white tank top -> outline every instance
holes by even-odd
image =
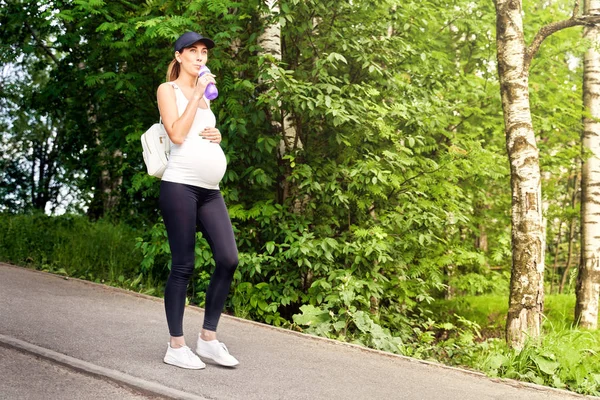
[[[209,99],[203,98],[208,106],[207,110],[198,107],[193,123],[183,143],[179,144],[171,143],[171,153],[162,180],[196,186],[209,189],[219,190],[219,183],[225,174],[227,162],[223,151],[219,144],[210,142],[199,135],[207,127],[215,127],[216,123],[215,115],[210,109]],[[180,88],[175,83],[170,82],[175,91],[179,117],[183,114],[188,104],[187,99]]]

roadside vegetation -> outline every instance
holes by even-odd
[[[600,82],[590,61],[599,34],[591,28],[597,15],[582,15],[597,0],[573,1],[372,0],[298,0],[14,1],[0,1],[0,260],[161,297],[169,271],[170,252],[158,205],[159,181],[145,172],[139,137],[159,118],[155,90],[164,81],[174,39],[189,29],[216,40],[207,65],[216,76],[220,96],[212,102],[229,167],[220,185],[235,229],[240,261],[225,311],[239,317],[394,353],[476,369],[493,376],[513,378],[600,396],[600,344],[593,309],[598,306],[595,281],[600,235],[589,230],[600,225],[595,175],[600,136],[594,82]],[[213,262],[207,242],[198,233],[195,277],[187,295],[190,303],[202,306]]]
[[[348,305],[333,312],[333,307],[324,308],[311,305],[324,303],[320,289],[301,298],[305,304],[293,308],[290,301],[287,314],[282,315],[282,295],[271,291],[268,285],[243,281],[242,274],[251,274],[241,266],[225,311],[236,316],[408,356],[481,371],[492,377],[516,379],[592,395],[600,395],[600,332],[576,329],[573,324],[574,295],[572,287],[567,288],[567,294],[549,294],[545,300],[544,334],[541,340],[529,341],[522,351],[511,349],[505,342],[504,335],[507,307],[508,276],[493,271],[480,281],[481,286],[474,285],[470,276],[469,290],[480,294],[460,294],[451,299],[431,299],[417,303],[400,315],[377,319],[377,313],[359,310],[353,303],[361,303],[361,283],[355,282],[347,276],[341,281],[335,275],[328,293],[330,304],[342,303]],[[153,244],[152,234],[107,221],[90,222],[86,217],[70,215],[51,217],[44,215],[16,215],[0,214],[0,261],[122,288],[162,298],[168,272],[168,247],[159,228],[155,228]],[[203,307],[203,294],[210,275],[210,254],[200,237],[198,269],[188,298],[191,303]],[[297,289],[290,283],[281,285],[281,293],[293,293]],[[241,253],[241,259],[251,263],[254,257]],[[144,252],[154,254],[153,259],[143,257]]]

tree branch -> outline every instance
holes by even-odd
[[[561,21],[548,24],[540,29],[534,38],[531,44],[526,51],[525,59],[524,70],[528,71],[532,60],[544,40],[551,35],[561,30],[575,26],[594,26],[600,24],[600,15],[595,14],[591,15],[584,15],[580,17],[576,17],[579,10],[579,0],[576,0],[572,17],[566,20]]]
[[[39,38],[38,36],[31,26],[26,22],[25,21],[25,25],[30,32],[37,43],[49,56],[57,65],[59,61],[56,57],[50,50],[49,48],[45,46]]]

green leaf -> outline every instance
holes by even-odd
[[[273,253],[275,247],[275,243],[272,241],[266,243],[266,248],[268,253],[271,254]]]
[[[551,376],[554,375],[557,369],[561,364],[555,361],[550,360],[543,356],[533,355],[531,357],[540,370],[546,374]]]
[[[311,305],[305,305],[300,307],[301,314],[295,314],[293,317],[294,322],[300,325],[315,326],[329,321],[330,317],[328,311],[317,308]]]

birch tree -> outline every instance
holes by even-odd
[[[512,207],[511,212],[512,240],[512,265],[509,302],[506,327],[506,337],[508,344],[516,348],[522,348],[527,337],[535,338],[540,335],[544,298],[544,255],[546,243],[543,222],[541,176],[539,162],[539,153],[532,121],[529,98],[529,72],[531,61],[545,39],[555,32],[573,26],[590,24],[594,22],[594,16],[579,16],[579,1],[576,0],[572,15],[569,19],[551,23],[541,28],[529,46],[525,41],[523,23],[522,0],[496,0],[496,32],[498,71],[505,128],[506,146],[510,164],[511,174]]]
[[[267,23],[264,31],[259,38],[259,43],[262,48],[262,56],[271,56],[270,68],[277,68],[282,59],[281,32],[281,25],[278,21],[277,16],[280,11],[277,0],[266,0],[265,5],[267,6],[268,12],[263,17]],[[281,165],[285,155],[296,149],[302,148],[302,144],[300,140],[290,114],[283,107],[281,100],[277,100],[277,109],[271,110],[272,121],[271,122],[274,128],[281,133],[281,138],[278,149],[278,159]],[[289,195],[290,188],[286,178],[287,174],[281,178],[281,192],[279,196],[280,201],[283,202]],[[276,116],[281,116],[280,120]],[[273,76],[277,77],[277,73]]]
[[[600,54],[597,49],[600,42],[600,29],[596,26],[585,27],[583,37],[590,45],[585,54],[584,61],[583,90],[583,99],[585,112],[583,120],[584,129],[582,141],[583,149],[588,151],[589,155],[583,163],[582,172],[581,249],[581,259],[577,282],[576,295],[575,320],[582,327],[596,330],[598,322],[598,305],[600,290],[599,274],[600,270],[600,192],[599,187],[600,175]],[[584,14],[594,15],[600,14],[600,0],[585,0],[584,5]]]

